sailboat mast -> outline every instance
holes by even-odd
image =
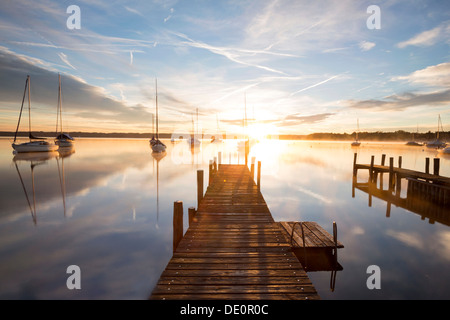
[[[58,74],[58,97],[57,110],[56,129],[56,134],[58,134],[58,123],[60,127],[60,132],[62,135],[62,116],[61,93],[61,81],[60,74]]]
[[[19,117],[17,126],[14,138],[14,143],[16,142],[18,130],[19,128],[21,117],[23,109],[23,108],[25,97],[27,90],[29,78],[29,76],[27,76],[27,77],[24,90],[23,98],[21,107]]]
[[[29,138],[31,142],[31,107],[30,88],[31,86],[30,77],[29,75],[27,76],[28,82],[28,100],[29,118]]]
[[[61,78],[59,74],[59,89],[58,93],[59,99],[59,105],[60,127],[61,130],[60,131],[61,135],[63,132],[62,113],[62,102],[61,85]]]

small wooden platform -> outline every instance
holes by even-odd
[[[335,244],[334,237],[321,227],[318,223],[314,222],[301,222],[301,226],[299,222],[294,222],[278,222],[281,227],[283,228],[286,239],[290,244],[291,240],[291,234],[292,236],[292,241],[291,246],[294,248],[320,248],[325,249],[344,248],[344,246],[339,240]],[[304,233],[304,237],[305,241],[303,243],[303,239],[302,230]],[[294,226],[294,233],[291,232]]]
[[[275,299],[280,300],[320,299],[319,295],[293,252],[280,227],[274,220],[261,193],[247,167],[243,165],[222,165],[214,176],[198,209],[194,220],[180,242],[151,295],[149,299],[187,299],[200,300],[204,299],[263,300]]]

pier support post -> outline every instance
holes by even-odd
[[[183,237],[183,202],[181,201],[176,201],[175,203],[174,201],[173,218],[173,251],[174,253],[179,243]]]
[[[440,158],[434,158],[434,161],[433,174],[438,176],[439,175],[440,167]]]
[[[260,189],[260,185],[261,171],[261,161],[258,161],[257,176],[257,185],[258,189]]]
[[[200,203],[203,198],[203,189],[204,191],[203,182],[204,174],[203,170],[198,170],[197,173],[197,209]]]
[[[381,162],[381,166],[384,166],[385,164],[386,154],[382,154]]]
[[[254,175],[255,171],[255,157],[252,157],[251,160],[251,171],[250,169],[252,179],[254,180],[255,174]]]
[[[356,177],[357,171],[356,167],[357,157],[357,153],[354,153],[353,168],[353,176]]]
[[[398,168],[402,168],[402,156],[399,156],[398,163]]]
[[[389,170],[389,179],[388,183],[389,187],[389,191],[391,191],[393,190],[394,174],[394,158],[392,157],[390,157]]]
[[[429,174],[430,170],[429,172],[430,163],[430,159],[428,157],[424,160],[426,160],[425,163],[425,173]]]
[[[195,220],[196,211],[194,207],[189,207],[188,210],[189,225],[190,227],[192,223],[195,222],[196,218]]]
[[[374,168],[374,157],[372,154],[371,159],[371,160],[369,172],[369,182],[372,183],[374,182],[374,176],[373,178],[374,171],[373,166]]]

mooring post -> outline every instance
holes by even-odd
[[[425,163],[425,173],[429,174],[430,170],[429,172],[430,162],[430,158],[427,157],[425,160],[426,160]]]
[[[251,160],[251,176],[254,181],[254,179],[255,174],[254,176],[255,169],[254,171],[255,167],[254,169],[255,165],[255,157],[252,157]]]
[[[353,176],[356,177],[357,171],[356,167],[357,157],[357,153],[354,153],[353,168]]]
[[[173,251],[174,253],[179,243],[183,237],[183,202],[181,201],[176,201],[175,203],[174,201],[173,218]]]
[[[389,191],[392,191],[393,187],[394,173],[394,158],[392,157],[390,157],[389,170]]]
[[[399,156],[398,163],[398,168],[402,168],[402,156]]]
[[[260,189],[260,185],[261,171],[261,161],[258,161],[257,176],[257,185],[258,189]]]
[[[208,179],[209,177],[208,181],[208,185],[210,185],[212,180],[213,172],[213,160],[209,160],[209,167],[208,174],[209,172]]]
[[[197,173],[197,208],[198,208],[200,203],[203,198],[203,189],[204,191],[203,182],[204,174],[203,170],[198,170]]]
[[[374,163],[374,155],[372,155],[371,158],[371,160],[369,172],[369,182],[372,183],[374,182],[374,176],[373,178],[374,170],[373,171]]]
[[[384,166],[385,164],[386,154],[382,154],[381,162],[381,166]]]
[[[189,225],[190,227],[192,223],[196,221],[195,220],[196,211],[194,207],[189,207],[188,210]]]
[[[440,167],[440,158],[434,158],[434,161],[433,174],[438,176],[439,175]]]

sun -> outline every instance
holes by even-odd
[[[260,124],[256,123],[258,124],[252,124],[248,125],[247,130],[250,139],[261,141],[266,139],[270,136],[276,135],[277,134],[277,130],[276,129],[273,125],[264,124]]]

